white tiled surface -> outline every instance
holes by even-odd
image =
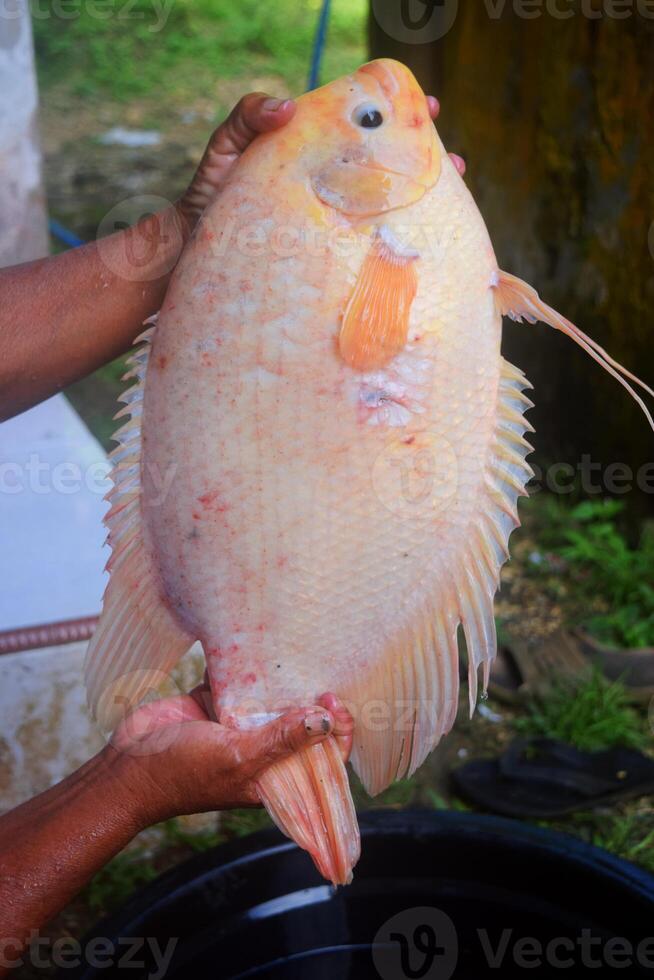
[[[0,656],[0,811],[8,810],[58,781],[85,761],[102,746],[103,741],[88,714],[82,677],[82,668],[86,642]]]
[[[82,642],[0,656],[0,812],[10,809],[59,781],[86,761],[102,747],[104,740],[87,712],[82,666],[87,643]],[[201,679],[204,669],[204,657],[197,643],[174,670],[164,694],[175,694],[192,689]]]
[[[103,497],[109,487],[106,454],[64,396],[60,394],[0,425],[0,630],[98,614],[107,574],[102,571],[109,552],[103,545],[106,533],[101,520],[108,507]]]

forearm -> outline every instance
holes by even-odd
[[[138,222],[134,227],[60,255],[0,271],[0,420],[7,418],[51,395],[127,350],[141,331],[144,320],[159,309],[172,271],[189,233],[190,224],[176,207]]]
[[[131,760],[108,747],[61,783],[0,818],[0,940],[14,939],[22,945],[31,930],[41,928],[87,883],[94,873],[127,844],[137,832],[149,822],[126,774]],[[13,951],[6,951],[6,957],[13,955]]]

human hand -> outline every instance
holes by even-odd
[[[230,171],[241,155],[257,135],[283,127],[291,120],[296,110],[296,103],[291,99],[280,100],[263,93],[255,92],[245,96],[239,101],[225,121],[219,125],[212,135],[196,172],[188,188],[178,203],[177,208],[191,230],[206,207],[221,190]],[[440,111],[440,103],[434,96],[426,96],[431,119],[436,120]],[[460,175],[465,173],[465,161],[458,155],[450,152],[450,157]]]
[[[192,229],[205,208],[221,190],[230,171],[240,156],[257,135],[280,128],[290,121],[297,109],[294,100],[280,100],[258,91],[244,96],[232,110],[227,119],[219,125],[211,137],[195,174],[188,188],[178,203],[177,208]]]
[[[209,690],[206,682],[190,694],[170,697],[143,705],[122,722],[112,737],[110,750],[120,754],[121,778],[143,826],[181,814],[260,805],[256,782],[261,773],[273,763],[333,735],[346,762],[351,751],[353,724],[350,714],[334,694],[325,694],[312,707],[291,709],[269,724],[249,731],[231,729],[213,720]]]
[[[435,97],[429,95],[426,97],[430,116],[434,122],[440,113],[440,101]],[[449,157],[460,175],[463,176],[466,170],[466,164],[463,158],[459,155],[455,153],[448,153]]]

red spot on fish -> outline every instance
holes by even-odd
[[[228,509],[227,505],[216,505],[219,495],[219,490],[213,490],[202,495],[197,498],[198,502],[202,505],[205,510],[211,509],[222,512]]]
[[[251,672],[246,674],[243,678],[243,682],[248,684],[255,683],[257,678],[255,673]]]
[[[204,366],[211,366],[212,362],[212,358],[208,352],[203,352],[201,357],[201,361]]]
[[[277,561],[277,566],[280,570],[281,569],[287,566],[288,562],[288,560],[287,556],[280,556]]]
[[[415,436],[411,436],[403,440],[404,444],[410,445],[414,443],[415,440]]]
[[[408,125],[412,128],[421,128],[424,123],[424,118],[420,114],[416,113],[412,117]]]
[[[193,520],[199,520],[201,519],[201,515],[198,513],[194,511],[192,513]]]
[[[167,356],[163,355],[160,355],[157,360],[158,367],[162,370],[167,366],[168,360]]]

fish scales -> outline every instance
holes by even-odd
[[[298,100],[297,116],[281,131],[260,137],[242,157],[225,189],[206,211],[173,276],[161,311],[132,364],[136,384],[127,396],[129,420],[120,433],[108,519],[112,571],[101,620],[87,657],[88,698],[102,724],[109,728],[163,678],[196,638],[204,647],[216,716],[224,725],[248,728],[332,690],[351,708],[355,723],[352,763],[371,794],[415,770],[455,721],[459,693],[458,632],[462,626],[468,651],[470,708],[475,707],[478,668],[486,684],[496,645],[492,602],[530,468],[527,463],[526,378],[500,357],[501,317],[546,321],[575,339],[643,404],[626,379],[647,388],[522,282],[500,271],[483,220],[429,119],[425,97],[408,69],[383,59]],[[331,738],[265,770],[258,782],[260,797],[279,826],[310,852],[321,872],[336,884],[349,881],[359,853],[358,829],[343,762]]]

